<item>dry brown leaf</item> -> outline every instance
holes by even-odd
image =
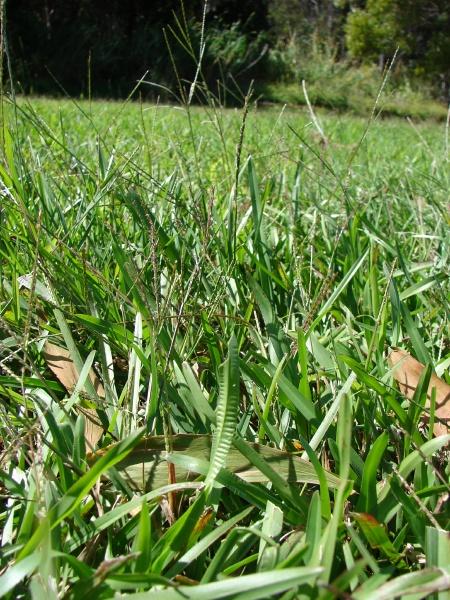
[[[55,375],[63,386],[71,393],[78,381],[79,376],[75,366],[68,350],[46,341],[44,347],[43,354],[48,366]],[[86,416],[85,427],[85,440],[89,449],[94,449],[103,432],[103,428],[95,409],[86,408],[77,405],[77,410]],[[97,394],[100,398],[105,398],[105,392],[103,386],[94,371],[91,368],[89,376],[92,383]]]
[[[388,360],[390,366],[394,368],[393,375],[399,385],[400,390],[407,398],[412,399],[424,368],[424,365],[403,350],[395,348],[389,355]],[[450,386],[432,372],[427,393],[427,401],[426,406],[429,407],[433,388],[436,390],[436,401],[435,416],[440,420],[435,422],[433,431],[436,436],[443,435],[449,433],[450,419]]]

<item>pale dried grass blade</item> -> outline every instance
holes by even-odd
[[[210,435],[197,434],[179,434],[170,436],[170,456],[166,451],[166,440],[164,436],[151,436],[143,438],[127,456],[115,466],[133,490],[145,492],[167,484],[167,463],[179,456],[187,458],[184,465],[176,464],[176,478],[178,482],[195,477],[200,472],[195,469],[202,463],[208,470],[211,453],[212,439]],[[312,464],[302,459],[295,454],[267,446],[246,442],[252,449],[288,483],[319,483],[318,476]],[[245,481],[251,483],[266,483],[269,479],[233,446],[228,453],[227,469]],[[329,486],[335,488],[339,486],[340,478],[324,469],[324,475]],[[106,453],[111,446],[87,455],[87,461],[91,463]]]

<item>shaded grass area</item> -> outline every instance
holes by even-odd
[[[280,62],[277,78],[257,86],[262,100],[296,106],[307,104],[304,86],[306,87],[310,102],[315,106],[364,117],[370,114],[374,105],[374,99],[378,98],[376,109],[380,116],[389,117],[407,117],[415,119],[434,119],[440,121],[446,121],[448,117],[448,104],[445,100],[445,94],[438,100],[437,91],[424,81],[416,77],[413,72],[396,63],[396,57],[386,63],[382,71],[373,65],[363,64],[358,65],[347,60],[336,60],[336,53],[331,46],[314,46],[307,52],[300,52],[294,45],[279,56]]]
[[[373,94],[368,94],[364,89],[364,80],[359,85],[358,80],[344,75],[340,82],[337,76],[330,82],[320,81],[308,86],[308,94],[313,104],[331,110],[362,116],[369,114],[373,105]],[[394,91],[386,96],[380,106],[383,116],[406,117],[417,119],[434,119],[438,121],[446,121],[448,113],[448,108],[445,103],[434,100],[426,95],[410,90]],[[307,104],[300,84],[273,83],[264,86],[259,90],[263,101],[299,106]]]
[[[1,277],[0,299],[2,547],[0,593],[11,597],[124,598],[138,591],[136,598],[336,598],[395,598],[411,589],[421,598],[449,589],[447,436],[433,438],[432,424],[422,424],[429,369],[410,403],[397,391],[385,356],[391,347],[402,347],[447,379],[450,360],[448,341],[448,143],[444,127],[432,122],[381,121],[323,113],[312,117],[304,110],[225,110],[131,104],[23,100],[5,107],[7,122],[2,148]],[[47,340],[68,350],[79,377],[76,388],[64,389],[48,365],[43,348]],[[102,454],[89,454],[87,425],[95,414]],[[104,385],[102,394],[88,380],[92,368]]]

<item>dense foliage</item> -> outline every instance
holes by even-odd
[[[442,125],[378,121],[345,117],[256,110],[250,102],[243,111],[173,106],[37,100],[5,106],[1,145],[0,280],[0,596],[6,598],[172,600],[352,599],[445,598],[450,584],[448,443],[445,422],[439,422],[440,398],[426,396],[432,369],[448,382],[449,248],[448,230],[449,142]],[[428,365],[408,400],[396,386],[387,353],[398,346]]]
[[[317,61],[317,49],[326,47],[336,60],[352,59],[384,66],[398,48],[398,65],[405,65],[418,80],[430,83],[435,94],[445,99],[448,93],[450,54],[450,9],[446,0],[427,2],[420,0],[318,0],[314,2],[299,0],[210,0],[206,5],[206,51],[202,59],[202,70],[209,87],[216,89],[219,80],[223,92],[230,91],[232,100],[238,89],[246,90],[251,79],[256,79],[259,84],[302,79],[306,63]],[[173,91],[179,87],[177,79],[191,81],[196,73],[202,37],[203,3],[198,0],[131,1],[9,0],[6,4],[6,27],[13,77],[20,90],[37,93],[68,93],[74,95],[126,96],[145,72],[148,79]],[[160,87],[144,86],[140,91],[145,95],[170,95]],[[293,60],[293,54],[302,59]]]
[[[346,25],[348,47],[352,55],[365,60],[371,60],[391,56],[398,48],[403,55],[418,72],[440,77],[443,90],[449,87],[450,75],[450,3],[446,0],[434,0],[430,3],[419,0],[367,0],[365,7],[350,13]]]

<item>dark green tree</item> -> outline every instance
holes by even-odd
[[[431,78],[439,77],[444,88],[448,89],[450,77],[450,3],[446,0],[367,0],[364,6],[351,11],[348,16],[345,28],[347,45],[350,55],[363,61],[379,60],[393,55],[398,47],[403,62],[414,68],[416,74],[427,75]]]

